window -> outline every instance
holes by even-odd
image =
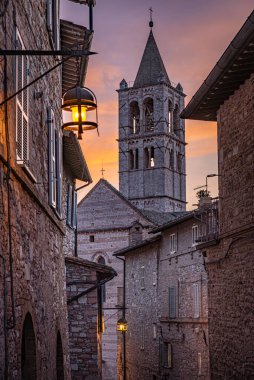
[[[89,238],[89,242],[94,242],[95,240],[95,239],[94,235],[90,235]]]
[[[169,287],[169,318],[176,318],[176,289],[173,285],[173,287]]]
[[[48,129],[49,143],[49,169],[48,167],[49,175],[49,203],[61,216],[62,206],[62,138],[59,131],[56,128],[56,123],[54,113],[52,109],[48,107],[47,114]]]
[[[162,367],[168,368],[172,368],[172,346],[170,343],[161,341],[160,344],[160,362]]]
[[[170,236],[170,253],[172,254],[176,252],[177,250],[177,244],[176,233],[172,234]]]
[[[67,208],[67,225],[75,229],[76,229],[77,225],[77,193],[73,185],[68,185],[68,189]]]
[[[131,133],[138,134],[140,130],[140,112],[139,108],[138,103],[137,101],[133,101],[130,105],[130,117]]]
[[[178,105],[175,105],[175,107],[173,113],[173,131],[178,137],[180,134],[180,124],[179,113],[179,109]]]
[[[49,33],[50,37],[50,41],[54,49],[59,50],[60,44],[60,36],[59,29],[60,31],[59,24],[59,0],[47,0],[47,26]]]
[[[182,154],[178,153],[177,156],[177,169],[180,174],[182,171],[182,158],[183,158]]]
[[[135,151],[135,157],[134,168],[137,169],[139,168],[139,151],[137,148]]]
[[[16,98],[16,156],[18,164],[23,164],[27,165],[29,158],[29,87],[27,89],[18,94]],[[16,56],[16,91],[21,89],[28,84],[29,72],[29,64],[27,56]],[[25,48],[18,30],[16,30],[16,48],[19,50],[24,50]]]
[[[200,353],[198,353],[198,376],[201,376],[202,374],[202,354]]]
[[[145,268],[143,265],[141,268],[141,274],[140,278],[141,282],[141,289],[145,289]]]
[[[129,169],[132,170],[134,169],[134,154],[132,150],[130,150],[129,153]]]
[[[151,98],[147,98],[144,103],[144,116],[145,126],[147,131],[153,131],[154,129],[154,124],[153,107],[153,99]]]
[[[199,226],[196,225],[192,226],[192,246],[195,246],[197,244],[197,240],[199,236],[197,235],[199,235],[198,232],[198,227]]]
[[[141,327],[141,338],[140,349],[143,350],[144,350],[145,346],[145,341],[144,343],[145,338],[144,325],[142,322]]]
[[[169,155],[169,165],[171,169],[174,169],[174,150],[170,150]]]
[[[193,313],[194,318],[199,318],[200,314],[200,298],[199,285],[198,283],[194,283],[193,286]]]
[[[156,323],[153,323],[153,339],[155,340],[157,337],[157,327]]]
[[[144,150],[144,164],[145,168],[153,168],[155,165],[155,152],[154,147],[146,147]]]
[[[172,107],[173,107],[171,102],[169,99],[168,106],[168,131],[171,132],[172,132]]]

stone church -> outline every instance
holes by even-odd
[[[180,83],[176,85],[170,81],[151,28],[135,81],[132,87],[128,86],[127,81],[123,79],[118,90],[119,100],[119,191],[104,179],[100,180],[78,205],[78,256],[84,258],[111,266],[117,271],[118,276],[105,286],[103,294],[105,329],[102,342],[103,380],[116,380],[117,366],[117,335],[116,328],[117,320],[122,316],[123,274],[123,262],[112,255],[115,251],[148,238],[148,231],[186,213],[185,209],[186,204],[185,141],[185,127],[184,122],[179,116],[184,107],[184,96],[183,89]]]

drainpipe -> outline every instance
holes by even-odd
[[[126,301],[126,268],[125,259],[116,255],[114,256],[123,261],[123,303],[122,316],[125,320]],[[122,332],[123,336],[123,380],[125,380],[127,379],[126,374],[126,336],[126,332]]]

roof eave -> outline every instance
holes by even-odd
[[[251,68],[248,60],[241,62],[241,55],[246,54],[247,49],[254,59],[253,42],[254,44],[254,11],[253,11],[221,57],[208,76],[181,114],[181,118],[188,119],[215,121],[217,120],[217,112],[219,108],[229,96],[233,94],[245,80],[249,78],[251,74]],[[235,74],[235,67],[232,65],[237,65],[241,66],[240,76],[238,75],[237,80]],[[245,66],[249,68],[245,71]]]

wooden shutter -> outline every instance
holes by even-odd
[[[48,181],[49,187],[49,204],[54,207],[56,206],[56,159],[55,128],[55,124],[53,110],[49,107],[47,110],[47,114],[48,134],[48,174],[49,179]]]
[[[56,201],[57,211],[58,211],[60,215],[62,211],[62,137],[60,133],[56,131]]]
[[[72,201],[73,203],[72,198],[73,192],[72,185],[68,185],[68,189],[67,206],[67,223],[70,227],[72,223]]]
[[[176,291],[175,287],[169,287],[169,318],[175,318],[176,316]]]
[[[193,302],[194,314],[194,318],[199,318],[200,314],[200,302],[199,289],[199,285],[200,284],[196,283],[194,284],[193,285]]]
[[[28,119],[29,111],[29,89],[26,89],[17,95],[16,100],[16,152],[17,162],[20,164],[27,164],[29,159],[29,117]],[[29,71],[29,67],[28,56],[16,56],[16,91],[21,89],[28,84]],[[16,49],[24,50],[25,48],[19,33],[16,28]]]
[[[72,227],[75,228],[77,227],[77,192],[75,191],[73,191],[73,199],[72,216]]]

